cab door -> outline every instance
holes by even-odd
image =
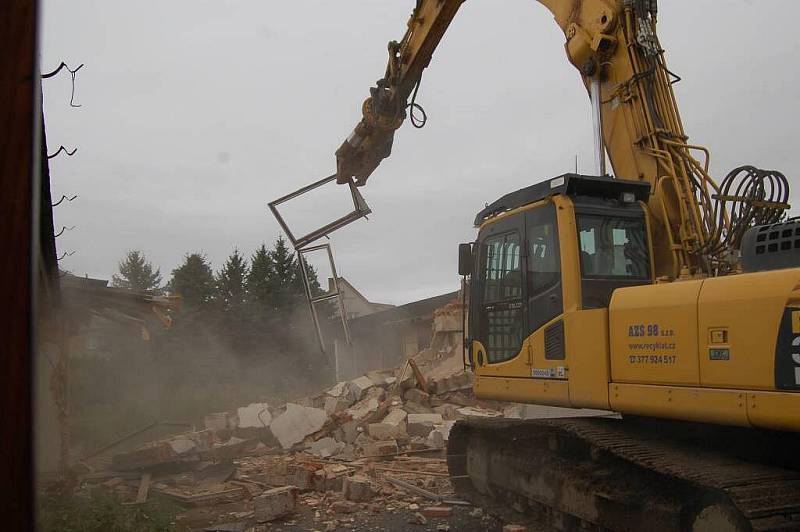
[[[520,354],[526,330],[526,309],[524,303],[524,268],[523,263],[524,215],[513,215],[484,226],[479,236],[475,287],[473,291],[473,319],[471,326],[476,344],[474,360],[479,367],[488,367],[512,360]]]

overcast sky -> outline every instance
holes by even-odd
[[[361,103],[386,66],[386,42],[402,37],[414,0],[259,0],[146,0],[132,1],[44,0],[41,64],[47,72],[62,62],[86,65],[77,75],[75,99],[81,108],[69,108],[70,80],[68,73],[44,82],[44,106],[50,152],[60,145],[79,148],[76,156],[50,160],[53,196],[79,194],[78,200],[55,208],[56,227],[77,226],[57,239],[59,252],[76,252],[60,264],[76,274],[109,279],[127,249],[142,249],[167,278],[187,252],[204,251],[216,270],[235,247],[247,255],[263,242],[270,245],[281,232],[266,207],[268,201],[336,171],[334,152],[359,119]],[[422,131],[405,124],[396,136],[393,156],[382,164],[362,191],[374,214],[334,234],[332,242],[339,271],[371,300],[399,304],[457,289],[457,243],[473,239],[472,219],[481,206],[505,193],[573,169],[576,153],[582,173],[591,173],[591,120],[587,94],[563,52],[564,37],[547,10],[533,0],[469,0],[464,4],[426,71],[418,99],[430,116]],[[782,170],[794,183],[800,169],[798,105],[800,41],[795,26],[800,10],[797,0],[674,0],[660,2],[660,33],[670,67],[684,79],[675,88],[688,136],[712,150],[712,174],[721,177],[741,163]],[[341,214],[341,206],[319,199],[312,208],[294,207],[295,222],[317,225]],[[327,191],[346,198],[345,188]],[[795,184],[793,200],[798,203],[800,185]]]

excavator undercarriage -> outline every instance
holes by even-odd
[[[456,423],[450,434],[447,460],[456,494],[517,520],[523,518],[557,530],[744,531],[800,531],[800,438],[795,434],[775,433],[648,419],[599,418],[595,417],[521,421],[491,418],[474,418]]]

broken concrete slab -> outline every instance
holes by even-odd
[[[324,410],[311,407],[305,407],[292,403],[287,403],[286,410],[272,421],[270,425],[270,429],[279,442],[282,448],[287,449],[300,442],[309,435],[320,430],[324,425],[327,420],[327,416]]]
[[[352,420],[343,423],[335,430],[334,435],[336,440],[350,444],[354,443],[359,435],[360,434],[357,422]]]
[[[367,392],[365,397],[350,408],[346,410],[346,414],[354,421],[358,424],[368,423],[375,418],[379,418],[380,414],[379,410],[382,402],[385,398],[385,391],[379,388],[374,387]]]
[[[441,414],[432,413],[434,414],[409,414],[407,418],[407,423],[406,430],[409,436],[414,436],[427,437],[430,432],[434,429],[434,425],[441,424],[443,421]]]
[[[295,512],[297,506],[299,489],[294,486],[283,486],[285,487],[274,488],[266,491],[261,495],[253,499],[255,518],[256,522],[267,522],[290,514]]]
[[[238,428],[264,428],[269,427],[272,419],[268,403],[252,403],[247,406],[237,408],[238,424]]]
[[[376,491],[368,477],[361,475],[356,475],[349,477],[344,477],[343,481],[342,494],[345,499],[357,502],[365,502],[370,500],[376,495]]]
[[[188,438],[177,438],[170,440],[167,442],[173,452],[177,455],[181,455],[190,453],[198,450],[198,444],[193,440],[187,437]]]
[[[326,437],[312,443],[310,450],[311,453],[322,458],[325,458],[336,455],[345,447],[345,443],[337,441],[331,437]]]
[[[347,399],[339,397],[335,397],[331,396],[326,398],[324,404],[323,410],[330,416],[334,414],[345,410],[353,404]]]

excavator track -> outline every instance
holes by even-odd
[[[800,472],[793,457],[791,466],[768,464],[774,447],[760,439],[757,452],[766,458],[755,463],[724,451],[744,442],[729,441],[722,449],[673,437],[646,424],[611,418],[571,418],[522,421],[504,419],[473,418],[456,423],[450,434],[448,446],[448,464],[453,485],[458,495],[483,506],[530,517],[552,528],[563,530],[579,530],[718,531],[800,531]],[[800,453],[795,440],[789,440],[795,456]]]

